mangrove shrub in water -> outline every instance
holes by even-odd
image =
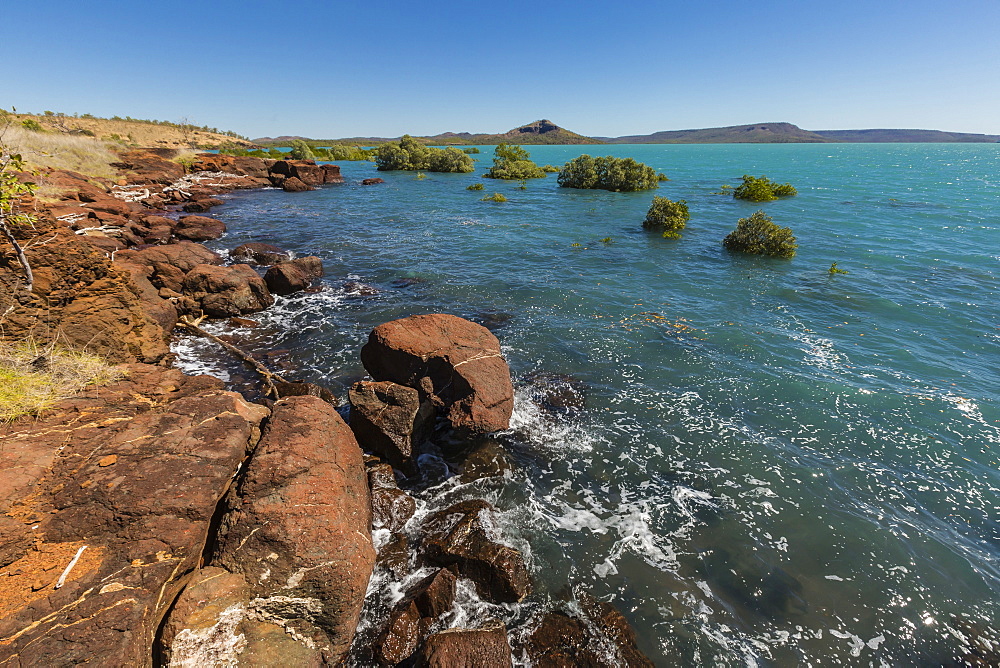
[[[761,202],[772,201],[782,197],[794,196],[798,193],[790,183],[779,184],[769,180],[766,176],[756,177],[748,175],[742,175],[742,184],[733,191],[733,198],[755,202]]]
[[[468,173],[474,170],[472,159],[460,150],[453,147],[445,149],[433,148],[423,145],[408,135],[404,135],[398,143],[389,142],[378,147],[375,151],[375,160],[378,171],[391,171],[395,170]]]
[[[643,227],[648,230],[661,231],[664,238],[680,238],[679,231],[685,228],[687,222],[690,218],[688,207],[685,200],[673,201],[665,197],[655,196],[643,222]]]
[[[530,160],[530,154],[520,146],[502,143],[495,148],[493,167],[483,176],[490,178],[509,180],[519,180],[546,177],[545,173],[537,164]]]
[[[593,157],[585,154],[566,163],[558,175],[559,186],[580,189],[602,189],[619,192],[628,192],[658,188],[658,178],[655,170],[630,158],[617,158],[609,156]]]
[[[777,226],[761,209],[747,218],[739,218],[736,230],[727,235],[723,241],[723,245],[731,251],[785,258],[790,258],[794,256],[797,248],[796,240],[790,228]]]

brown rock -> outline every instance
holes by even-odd
[[[182,241],[177,243],[156,247],[150,247],[139,250],[129,250],[116,254],[116,259],[149,266],[157,270],[158,265],[167,265],[175,267],[185,274],[190,271],[198,264],[220,265],[223,261],[219,255],[199,244],[189,241]]]
[[[429,636],[418,654],[416,665],[431,668],[508,668],[512,666],[511,650],[507,636],[506,627],[502,622],[491,620],[478,629],[452,628]]]
[[[481,596],[489,601],[507,603],[521,601],[531,590],[530,578],[522,556],[516,549],[499,543],[494,540],[488,518],[495,510],[488,502],[481,500],[471,500],[458,503],[433,515],[424,527],[423,547],[425,556],[432,562],[444,566],[457,565],[460,574],[472,580]]]
[[[386,631],[376,644],[376,651],[377,657],[383,665],[393,666],[402,662],[412,656],[416,651],[420,641],[420,615],[414,603],[411,601],[406,604],[398,607],[390,615]]]
[[[196,213],[208,212],[211,208],[224,204],[224,200],[210,197],[206,197],[187,202],[182,208],[185,212]]]
[[[368,469],[368,475],[369,485],[371,490],[398,488],[392,465],[384,463],[378,463]]]
[[[252,242],[239,246],[230,253],[232,259],[250,264],[267,265],[272,265],[289,260],[289,254],[280,248],[271,244],[256,242]]]
[[[321,167],[316,165],[315,161],[309,160],[281,160],[274,163],[271,167],[271,173],[284,176],[288,178],[296,178],[304,184],[308,186],[317,186],[326,183],[326,166]],[[336,170],[336,175],[339,176],[339,166]]]
[[[421,399],[418,390],[389,381],[377,382],[361,381],[352,386],[347,396],[351,406],[350,421],[351,427],[363,447],[382,456],[394,467],[409,475],[416,473],[415,450],[430,434],[433,428],[434,409],[430,402]]]
[[[306,289],[311,285],[312,279],[323,276],[323,269],[321,260],[313,255],[277,264],[269,268],[264,277],[266,283],[271,292],[275,294],[286,295]]]
[[[9,567],[0,608],[0,664],[28,666],[101,665],[149,665],[154,632],[185,580],[203,556],[205,536],[218,503],[247,452],[259,436],[258,426],[268,410],[245,402],[238,394],[221,390],[221,382],[207,377],[186,377],[179,371],[133,364],[126,379],[56,404],[40,418],[21,419],[0,428],[0,470],[0,512],[35,526],[35,545]],[[59,589],[53,585],[75,557],[76,562]],[[117,457],[114,465],[101,466],[111,455]]]
[[[269,622],[296,629],[297,635],[328,649],[329,661],[336,664],[346,652],[355,632],[375,557],[370,535],[371,517],[369,493],[360,447],[334,407],[316,397],[302,396],[278,400],[262,441],[250,459],[244,478],[229,495],[211,563],[246,576],[258,608],[266,610]]]
[[[393,537],[378,549],[377,567],[390,572],[399,581],[409,573],[409,543],[406,535],[400,534]]]
[[[323,171],[323,183],[330,184],[339,183],[343,183],[343,178],[341,174],[340,168],[338,165],[330,164],[324,164],[320,166]]]
[[[275,388],[278,393],[279,398],[295,396],[315,396],[333,405],[337,405],[337,398],[329,389],[313,383],[299,382],[274,382]]]
[[[373,286],[356,281],[349,281],[343,284],[343,289],[347,296],[354,297],[360,297],[375,296],[379,294],[379,290]]]
[[[507,429],[513,406],[513,392],[508,365],[501,355],[498,339],[484,327],[453,315],[433,314],[413,316],[380,325],[373,330],[361,353],[363,365],[376,380],[388,380],[412,387],[420,387],[422,378],[429,378],[428,389],[453,427],[473,432],[489,432]]]
[[[449,569],[441,569],[422,581],[414,589],[413,599],[421,617],[435,619],[450,611],[453,607],[456,593],[457,578]]]
[[[373,524],[374,528],[385,528],[395,533],[401,531],[406,522],[412,517],[416,509],[415,500],[403,490],[396,488],[383,488],[372,490],[372,504]]]
[[[289,177],[281,181],[280,187],[287,192],[301,192],[315,190],[315,188],[306,184],[296,177]]]
[[[248,156],[232,156],[202,153],[197,156],[191,168],[196,171],[221,172],[252,177],[256,179],[266,178],[270,167],[276,161],[267,159]]]
[[[201,216],[185,216],[180,218],[173,232],[176,237],[192,241],[203,241],[215,239],[223,235],[226,231],[226,225],[221,221],[212,218]]]
[[[231,317],[260,311],[273,304],[274,300],[260,276],[249,265],[234,265],[226,267],[220,267],[212,265],[197,265],[184,277],[183,292],[198,302],[202,311],[210,317]]]
[[[164,185],[169,185],[184,175],[184,167],[180,164],[166,158],[151,150],[136,150],[121,154],[119,162],[112,163],[113,166],[130,173],[128,182],[135,183],[158,183]]]
[[[380,178],[366,178],[361,181],[361,185],[372,185],[385,183],[384,179]]]
[[[503,476],[511,467],[507,453],[499,443],[495,440],[488,438],[474,447],[464,460],[461,466],[460,478],[462,482],[468,482],[487,477],[496,477]]]

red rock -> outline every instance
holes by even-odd
[[[453,608],[456,592],[457,578],[449,569],[441,569],[422,581],[414,588],[413,600],[422,618],[436,619]]]
[[[274,160],[245,156],[233,156],[203,153],[198,155],[192,166],[193,171],[220,172],[239,175],[243,175],[255,178],[266,178],[268,174],[270,165],[274,164]]]
[[[316,189],[315,188],[306,184],[296,177],[289,177],[281,181],[280,187],[287,192],[302,192]]]
[[[416,507],[414,499],[404,491],[398,488],[384,488],[372,490],[372,503],[373,525],[377,528],[385,528],[394,533],[401,531],[405,524],[414,514]]]
[[[366,178],[361,181],[361,185],[372,185],[385,183],[384,179],[380,178]]]
[[[320,166],[323,171],[323,183],[328,184],[343,183],[343,178],[341,174],[340,168],[338,165],[330,164],[324,164]]]
[[[259,607],[268,611],[270,621],[295,627],[297,635],[329,648],[329,662],[336,664],[346,653],[355,632],[375,557],[370,534],[371,519],[369,493],[361,451],[351,432],[333,406],[315,397],[304,396],[281,399],[274,406],[272,417],[242,479],[229,495],[211,563],[244,575]]]
[[[522,556],[516,549],[499,543],[493,539],[488,516],[496,511],[488,502],[481,500],[471,500],[458,503],[433,515],[423,527],[425,537],[423,543],[424,554],[431,562],[444,566],[456,565],[461,575],[472,580],[481,596],[493,602],[511,603],[522,600],[531,590],[530,577]]]
[[[192,241],[203,241],[215,239],[223,235],[226,231],[226,225],[221,221],[208,217],[192,215],[181,217],[173,231],[176,237]]]
[[[274,163],[271,167],[271,173],[297,179],[308,186],[316,186],[335,181],[326,181],[326,174],[333,170],[327,170],[326,165],[318,167],[313,160],[281,160]],[[339,177],[339,167],[331,166],[336,168],[336,177]]]
[[[498,339],[484,327],[453,315],[433,314],[414,316],[382,324],[373,330],[361,352],[362,362],[374,379],[391,381],[411,387],[424,387],[440,407],[443,414],[455,429],[484,433],[507,429],[513,408],[513,392],[508,365],[501,355]]]
[[[197,213],[206,212],[212,208],[221,205],[225,203],[224,200],[210,197],[205,197],[201,198],[195,199],[183,205],[182,209],[186,212]]]
[[[302,382],[274,382],[275,388],[280,398],[295,396],[314,396],[334,405],[338,404],[336,397],[328,388],[312,383]]]
[[[40,418],[28,418],[0,427],[0,470],[0,511],[34,527],[31,548],[7,569],[0,609],[0,664],[27,666],[110,665],[149,666],[154,633],[188,575],[201,561],[206,534],[217,506],[247,452],[259,436],[258,426],[268,410],[245,402],[238,394],[221,390],[221,382],[207,377],[186,377],[180,371],[133,364],[126,379],[56,404]],[[53,584],[75,556],[79,556],[61,588]],[[100,466],[114,456],[114,465]]]
[[[394,666],[411,657],[417,650],[420,640],[420,615],[415,604],[411,601],[393,611],[390,615],[387,629],[376,644],[376,654],[382,665]]]
[[[131,183],[158,183],[164,185],[171,184],[183,176],[185,171],[183,166],[159,154],[154,150],[147,149],[131,151],[121,154],[120,160],[112,165],[131,174],[126,179]]]
[[[389,381],[377,382],[360,381],[349,390],[348,397],[351,406],[350,425],[363,447],[386,458],[392,466],[409,475],[416,473],[415,450],[430,434],[433,428],[434,410],[429,401],[422,401],[418,390]]]
[[[140,250],[128,250],[118,254],[115,258],[138,264],[144,264],[155,268],[161,264],[175,267],[185,274],[198,265],[206,264],[217,265],[222,264],[222,258],[212,251],[199,244],[188,241],[182,241],[177,243],[162,246],[145,248]]]
[[[270,291],[275,294],[285,295],[307,289],[311,284],[313,279],[323,276],[323,269],[321,260],[313,255],[277,264],[269,268],[265,274],[264,279]]]
[[[260,242],[250,242],[242,245],[234,249],[230,254],[233,259],[248,264],[271,265],[290,260],[289,253],[274,245]]]
[[[506,627],[502,622],[491,620],[478,629],[453,628],[434,634],[427,638],[418,655],[416,665],[431,668],[510,668],[512,664],[511,650],[507,636]]]
[[[197,265],[185,275],[183,283],[183,293],[198,302],[202,311],[210,317],[232,317],[260,311],[273,304],[274,300],[260,276],[248,265],[235,265],[224,267],[209,265]]]

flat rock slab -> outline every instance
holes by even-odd
[[[59,403],[39,419],[22,419],[0,428],[0,471],[0,510],[28,531],[0,531],[6,541],[5,576],[0,584],[0,665],[26,666],[101,665],[149,665],[153,638],[160,619],[201,558],[210,522],[237,469],[259,437],[259,425],[269,411],[221,388],[221,382],[205,376],[187,377],[178,371],[132,364],[127,379]]]

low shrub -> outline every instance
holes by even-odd
[[[465,189],[472,191],[479,191],[484,190],[484,185],[481,183],[474,183],[470,185]]]
[[[473,160],[460,150],[453,147],[442,149],[425,146],[409,135],[404,135],[398,143],[388,142],[379,146],[374,152],[374,157],[378,171],[391,171],[396,170],[467,173],[474,171]]]
[[[610,156],[592,157],[585,154],[566,163],[558,176],[559,186],[580,189],[602,189],[618,192],[630,192],[658,188],[658,182],[655,170],[630,158],[617,158]]]
[[[742,184],[733,190],[733,198],[756,202],[772,201],[782,197],[794,196],[798,193],[790,183],[779,184],[772,181],[765,176],[755,177],[748,175],[742,175]]]
[[[690,216],[686,200],[673,201],[665,197],[655,196],[654,197],[643,224],[644,229],[662,232],[663,238],[680,238],[680,230],[684,229]]]
[[[540,168],[543,172],[548,173],[556,173],[560,172],[560,168],[554,166],[550,164],[548,164],[541,167]]]
[[[759,254],[784,258],[790,258],[794,256],[798,246],[795,238],[790,228],[777,226],[761,209],[747,218],[739,218],[736,230],[727,235],[723,241],[723,245],[730,251],[752,254]]]
[[[509,201],[506,197],[500,193],[494,193],[494,194],[482,197],[481,201],[504,202]]]
[[[546,177],[545,173],[537,164],[530,160],[530,154],[520,146],[501,143],[496,147],[494,155],[493,166],[484,176],[490,178],[508,180],[517,180]]]

